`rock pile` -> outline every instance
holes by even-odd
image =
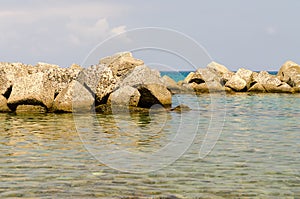
[[[165,85],[158,71],[153,70],[144,65],[144,61],[133,58],[131,53],[125,52],[101,59],[98,64],[86,68],[82,68],[75,64],[67,68],[60,68],[60,66],[43,63],[39,63],[35,66],[27,65],[19,63],[0,63],[0,112],[20,111],[23,112],[36,110],[46,112],[80,112],[89,111],[96,106],[96,111],[98,106],[127,106],[141,108],[148,108],[155,104],[159,104],[165,107],[169,107],[172,102],[172,95]]]
[[[183,81],[177,82],[167,76],[161,77],[159,71],[151,69],[145,65],[143,61],[135,58],[128,52],[120,53],[101,59],[98,64],[86,68],[82,68],[74,64],[68,68],[62,68],[56,65],[40,63],[34,66],[17,63],[0,63],[0,112],[86,112],[94,109],[100,112],[111,112],[113,106],[115,110],[121,110],[125,107],[135,110],[142,111],[157,104],[170,108],[172,103],[172,94],[177,93],[192,93],[231,92],[292,93],[300,92],[300,66],[294,62],[288,61],[281,67],[277,75],[272,75],[265,71],[257,72],[241,68],[236,73],[229,70],[224,66],[215,62],[208,64],[206,68],[200,68],[194,72],[191,72]],[[185,110],[183,106],[177,110]]]
[[[197,93],[214,92],[219,92],[223,91],[230,92],[245,92],[268,93],[295,93],[300,92],[300,66],[293,62],[287,60],[280,69],[277,75],[272,75],[265,71],[257,72],[241,68],[235,73],[230,71],[224,66],[214,62],[210,63],[207,67],[202,69],[198,69],[196,72],[192,72],[186,77],[184,81],[178,83],[181,87],[181,91],[185,92],[194,91]]]

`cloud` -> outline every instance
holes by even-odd
[[[98,43],[112,35],[126,30],[125,24],[116,24],[120,18],[126,15],[132,9],[126,4],[113,2],[97,1],[78,1],[80,0],[68,1],[64,0],[60,1],[53,1],[45,0],[41,3],[40,1],[29,0],[25,3],[11,0],[1,4],[0,11],[0,28],[1,34],[0,41],[0,45],[5,47],[5,51],[1,52],[2,61],[14,61],[17,59],[27,63],[28,59],[30,63],[42,60],[45,61],[56,62],[60,59],[65,59],[63,64],[77,62],[76,58],[80,55],[87,52],[94,47],[95,43]],[[70,57],[67,61],[66,52],[76,57]],[[64,54],[65,58],[60,58]],[[23,52],[26,48],[26,54]]]
[[[67,28],[70,33],[69,40],[72,44],[79,45],[83,43],[99,42],[114,34],[118,34],[123,32],[126,31],[126,26],[124,26],[124,25],[111,28],[106,18],[102,18],[97,20],[94,24],[90,24],[80,21],[76,20],[72,21],[68,24],[67,23]]]

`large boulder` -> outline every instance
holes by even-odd
[[[95,95],[97,103],[100,104],[106,103],[109,94],[116,90],[121,81],[137,66],[144,64],[141,60],[136,59],[132,57],[131,53],[125,52],[127,53],[119,53],[110,57],[107,57],[100,60],[100,64],[93,66],[87,68],[81,71],[77,79],[80,83],[87,86]]]
[[[259,83],[255,83],[255,84],[251,86],[248,90],[248,92],[261,93],[267,92],[266,91],[266,90],[263,85]]]
[[[196,72],[197,73],[193,72],[190,72],[187,76],[183,81],[185,84],[193,83],[194,82],[198,84],[205,83],[204,79],[201,74],[200,74]]]
[[[137,66],[143,65],[144,63],[143,61],[138,59],[134,58],[130,52],[120,52],[122,53],[118,53],[112,56],[106,57],[101,59],[99,63],[108,66],[112,71],[114,75],[119,76],[123,76],[127,74],[130,70],[135,68]]]
[[[7,105],[7,99],[2,95],[0,95],[0,112],[10,112],[10,110],[8,106]]]
[[[110,95],[108,99],[107,104],[109,104],[113,106],[130,106],[137,107],[141,96],[137,88],[134,88],[130,86],[125,86],[116,90],[112,93]]]
[[[8,98],[11,90],[11,88],[17,78],[19,78],[27,75],[30,73],[28,72],[32,67],[33,66],[23,64],[21,63],[13,63],[1,62],[0,65],[0,94],[4,95]]]
[[[262,86],[266,92],[270,92],[271,93],[275,92],[280,93],[289,93],[293,92],[293,90],[289,85],[284,82],[281,82],[279,78],[270,74],[269,73],[265,71],[261,71],[261,72],[254,76],[253,81],[253,86],[248,90],[254,92],[254,91],[258,92],[260,90],[262,90],[261,87]],[[257,84],[259,85],[256,85]]]
[[[240,77],[241,79],[245,80],[247,88],[248,90],[253,82],[253,71],[247,69],[241,68],[236,72],[236,75]]]
[[[57,112],[85,112],[90,111],[92,107],[94,104],[94,98],[92,94],[81,84],[77,81],[73,80],[66,88],[62,90],[55,99],[53,104],[52,111]]]
[[[298,64],[292,61],[286,61],[281,67],[278,72],[277,75],[280,79],[284,77],[284,72],[290,68],[296,66],[298,66]]]
[[[144,108],[149,108],[154,105],[157,104],[167,107],[171,106],[172,102],[172,95],[170,91],[166,88],[166,86],[159,84],[143,84],[138,86],[138,89],[141,95],[140,98],[138,106]]]
[[[226,73],[228,73],[231,71],[226,67],[225,66],[213,61],[214,62],[209,63],[207,66],[208,69],[218,74],[222,75]]]
[[[127,75],[123,80],[119,82],[118,87],[128,86],[137,87],[140,85],[147,84],[154,84],[165,85],[162,79],[161,78],[159,71],[152,69],[151,69],[145,65],[140,65],[142,66],[138,66]]]
[[[15,110],[18,105],[40,105],[46,107],[47,109],[51,108],[54,99],[54,95],[55,89],[52,84],[48,79],[47,74],[42,73],[42,72],[32,74],[16,79],[13,85],[11,93],[8,99],[8,105],[11,110]]]
[[[163,83],[168,89],[169,90],[170,90],[172,94],[180,93],[184,92],[184,91],[183,87],[178,85],[177,82],[168,76],[166,75],[164,75],[161,79]]]
[[[291,61],[288,61],[281,67],[277,75],[281,81],[288,83],[291,87],[300,87],[300,66],[297,64]]]
[[[81,67],[75,64],[72,65],[68,68],[61,68],[55,65],[47,64],[43,64],[39,63],[38,67],[38,71],[39,70],[44,73],[47,74],[49,80],[52,81],[52,85],[54,86],[56,95],[60,93],[63,89],[67,87],[69,83],[77,78],[82,69]]]
[[[235,91],[245,91],[245,89],[247,86],[247,82],[238,75],[237,74],[233,76],[232,77],[230,80],[226,82],[225,86],[230,88]]]

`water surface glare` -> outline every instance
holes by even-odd
[[[174,96],[174,103],[179,98],[193,110],[188,115],[190,119],[184,124],[187,131],[194,122],[199,123],[198,133],[192,145],[178,160],[162,169],[148,173],[128,173],[115,170],[103,164],[87,151],[78,134],[72,114],[0,114],[0,198],[12,197],[35,198],[173,198],[300,198],[300,99],[300,95],[270,94],[259,95],[237,94],[228,96],[219,100],[226,102],[226,116],[222,134],[211,153],[203,159],[199,159],[198,153],[211,118],[210,95],[201,95],[197,97],[186,95]],[[176,135],[176,130],[182,115],[174,112],[157,112],[153,113],[127,114],[114,116],[98,114],[94,116],[98,122],[93,125],[100,128],[88,135],[89,140],[103,145],[113,143],[130,151],[150,153],[158,150],[170,142]],[[117,125],[115,116],[120,121],[129,121],[133,124],[122,123]],[[193,104],[198,101],[199,107],[193,108]],[[217,98],[219,95],[211,95]]]

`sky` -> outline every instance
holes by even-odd
[[[285,61],[290,60],[300,64],[300,25],[299,20],[300,0],[249,0],[245,1],[239,0],[214,0],[174,1],[168,0],[160,1],[156,0],[148,1],[129,0],[125,1],[112,0],[108,1],[96,0],[51,0],[0,0],[0,62],[22,62],[28,64],[35,64],[39,62],[45,62],[67,67],[74,63],[84,65],[86,59],[93,49],[98,48],[99,58],[109,52],[108,48],[100,45],[117,34],[124,34],[129,31],[146,27],[157,27],[169,30],[173,30],[179,34],[184,35],[198,43],[213,60],[224,65],[231,70],[236,70],[241,67],[253,70],[278,70]],[[147,59],[146,63],[159,62],[160,54],[148,52],[148,58],[146,53],[137,58]],[[183,62],[179,65],[173,64],[178,69],[186,69]],[[193,48],[187,49],[183,53],[197,52]],[[120,49],[123,44],[114,42]],[[158,42],[166,39],[157,37]],[[123,38],[124,42],[129,42],[130,39]],[[180,45],[173,41],[169,43]],[[173,58],[167,55],[165,59]],[[155,56],[155,61],[151,60]]]

